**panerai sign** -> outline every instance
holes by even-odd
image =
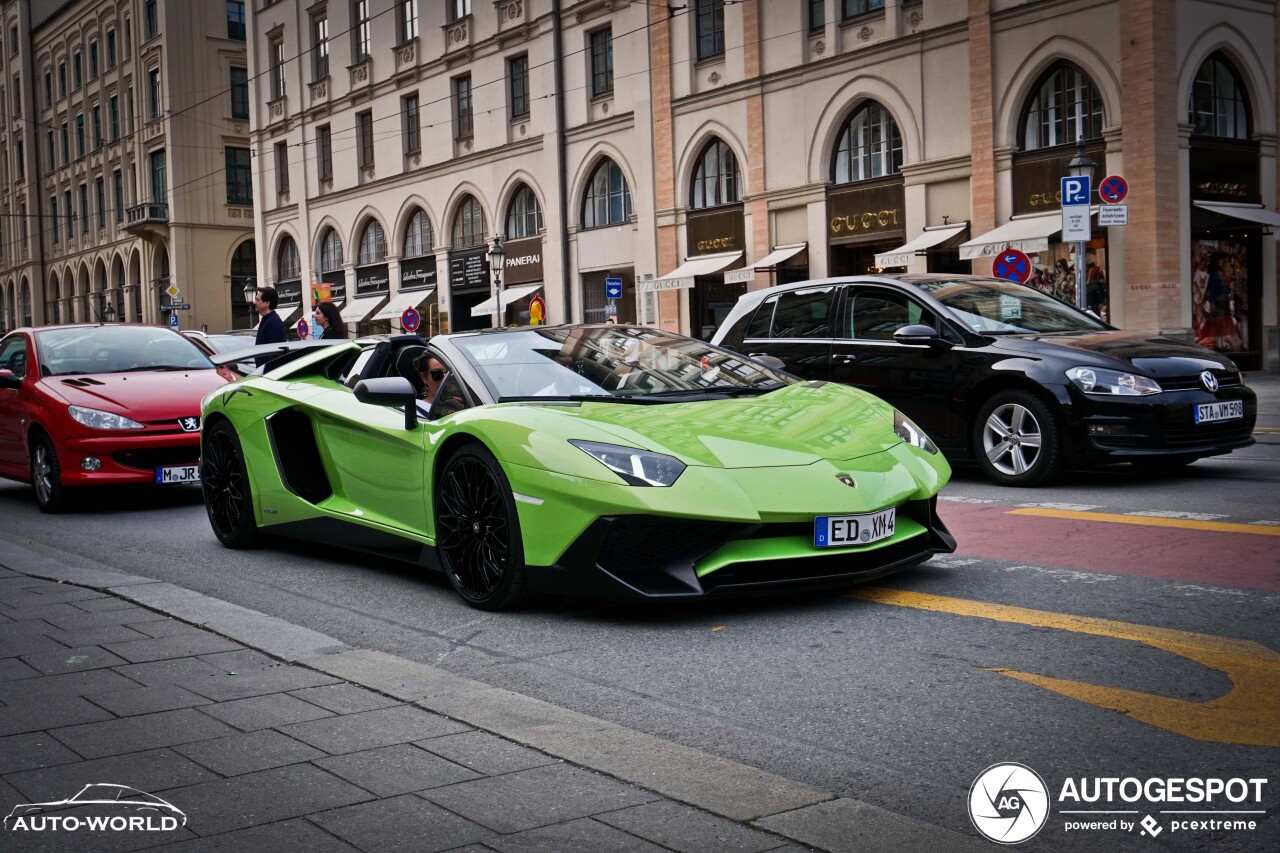
[[[503,244],[505,255],[503,266],[504,272],[502,281],[504,286],[525,283],[543,282],[543,241],[540,236],[518,240],[509,240]]]

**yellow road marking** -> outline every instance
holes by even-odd
[[[845,597],[885,604],[1139,642],[1184,657],[1225,673],[1234,686],[1225,695],[1207,702],[1196,702],[994,667],[989,670],[1098,707],[1113,710],[1158,727],[1199,741],[1280,747],[1280,653],[1255,642],[1135,624],[899,590],[872,587],[852,590]]]
[[[1199,520],[1133,515],[1099,513],[1041,508],[1022,508],[1010,510],[1008,514],[1029,515],[1045,517],[1151,526],[1275,536],[1280,536],[1280,526],[1220,522]]]

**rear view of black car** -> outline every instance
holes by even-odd
[[[1230,359],[1195,344],[1116,329],[1033,288],[994,278],[952,275],[905,275],[832,278],[784,285],[744,294],[713,338],[713,342],[755,357],[766,355],[782,359],[787,370],[804,378],[849,383],[882,397],[912,418],[953,461],[975,460],[992,481],[1016,487],[1049,484],[1065,468],[1109,460],[1165,470],[1252,444],[1257,400]]]

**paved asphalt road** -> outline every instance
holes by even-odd
[[[1268,777],[1261,805],[1260,828],[1251,832],[1166,831],[1158,838],[1104,831],[1065,833],[1066,815],[1057,815],[1026,850],[1204,849],[1249,851],[1280,848],[1280,655],[1280,451],[1280,402],[1266,403],[1255,448],[1165,477],[1142,477],[1123,467],[1071,475],[1053,489],[1003,490],[962,469],[944,493],[943,511],[961,544],[959,553],[865,589],[752,602],[640,608],[550,599],[517,614],[487,615],[462,606],[444,581],[398,565],[296,543],[248,553],[223,550],[212,537],[196,489],[118,495],[109,506],[58,518],[39,515],[25,486],[0,483],[0,537],[81,565],[112,567],[173,583],[322,631],[355,646],[378,649],[552,702],[970,835],[966,806],[969,785],[988,764],[1016,760],[1038,771],[1055,793],[1069,777]],[[1162,808],[1144,803],[1111,808],[1142,809],[1131,820]]]

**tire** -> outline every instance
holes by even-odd
[[[1057,418],[1041,399],[1026,391],[1012,389],[997,393],[982,406],[973,427],[973,441],[976,459],[988,478],[997,484],[1019,487],[1033,487],[1050,484],[1061,471],[1063,455],[1062,433]]]
[[[455,590],[471,606],[485,610],[501,610],[515,607],[527,597],[527,579],[519,521],[510,484],[494,456],[480,445],[467,445],[448,459],[437,482],[434,505],[437,548],[443,568]]]
[[[201,465],[201,485],[211,526],[215,535],[224,546],[235,549],[251,548],[260,538],[254,515],[253,500],[242,447],[234,429],[227,421],[218,421],[204,438]]]
[[[68,509],[70,501],[69,489],[60,482],[60,465],[54,445],[48,435],[38,431],[33,437],[30,450],[30,472],[37,505],[41,512],[51,514],[61,513]]]

